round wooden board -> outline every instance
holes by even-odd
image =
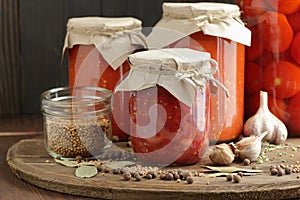
[[[213,199],[221,200],[228,199],[287,199],[300,197],[300,179],[296,177],[300,174],[294,172],[290,175],[278,176],[271,176],[269,172],[270,165],[275,164],[280,164],[284,158],[286,164],[293,164],[300,159],[300,154],[299,150],[294,152],[295,157],[287,156],[283,156],[271,162],[259,165],[259,169],[264,170],[264,173],[253,176],[243,176],[241,183],[235,183],[229,182],[223,177],[217,177],[213,178],[205,177],[194,177],[194,184],[188,184],[184,181],[178,183],[175,181],[164,181],[157,178],[150,180],[143,179],[140,183],[133,180],[127,181],[123,181],[121,175],[114,175],[111,173],[103,175],[99,172],[95,177],[87,179],[79,178],[75,176],[75,168],[71,168],[58,164],[49,156],[44,147],[44,141],[40,139],[32,139],[28,140],[22,140],[11,147],[7,154],[7,162],[13,172],[20,178],[30,183],[43,188],[69,194],[106,199],[190,199],[206,199],[204,200]],[[192,171],[199,171],[204,164],[212,164],[205,160],[197,165],[181,167]],[[231,166],[241,167],[251,169],[251,166],[244,166],[240,163],[235,163]]]

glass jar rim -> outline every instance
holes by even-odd
[[[71,114],[75,111],[78,113],[80,113],[80,110],[87,110],[87,112],[81,114],[90,114],[102,112],[110,112],[111,108],[111,100],[112,92],[107,89],[103,88],[86,86],[77,86],[73,87],[61,87],[50,89],[46,91],[41,94],[41,108],[43,113],[54,115],[66,115],[66,116]],[[77,90],[83,92],[83,95],[79,94],[80,95],[73,95],[72,92]],[[100,92],[102,95],[95,95]],[[89,92],[87,93],[84,94],[84,92]]]

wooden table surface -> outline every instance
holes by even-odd
[[[83,197],[64,194],[62,193],[54,192],[34,186],[20,179],[13,174],[6,161],[6,155],[7,151],[11,146],[17,142],[22,139],[42,137],[42,121],[40,116],[33,116],[4,116],[0,117],[0,189],[1,193],[0,198],[2,200],[54,200],[89,200],[94,198],[87,198]]]
[[[52,191],[40,188],[20,179],[12,173],[12,172],[6,161],[6,155],[8,150],[12,145],[16,143],[22,139],[41,138],[43,137],[42,132],[42,120],[40,116],[10,116],[8,117],[0,117],[0,189],[1,193],[0,198],[2,200],[20,199],[31,200],[42,199],[40,200],[49,199],[61,199],[59,200],[69,199],[73,200],[78,199],[86,200],[95,198],[90,198],[79,196],[70,195]],[[289,139],[289,142],[296,144],[300,144],[300,138],[295,139]],[[300,195],[299,198],[294,199],[300,199]]]

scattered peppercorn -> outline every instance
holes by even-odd
[[[238,172],[237,175],[240,175],[238,176],[243,177],[243,173],[242,172]]]
[[[146,176],[147,179],[152,179],[153,177],[149,172]]]
[[[277,175],[279,176],[283,176],[285,172],[283,172],[285,171],[281,168],[276,169],[278,170]]]
[[[239,183],[241,181],[242,177],[240,175],[234,174],[232,177],[234,183]]]
[[[232,181],[232,174],[228,174],[226,177],[227,182],[228,181]]]
[[[287,167],[286,169],[285,167],[285,174],[287,174],[287,175],[291,174],[292,170],[291,172],[291,168]]]
[[[193,179],[191,176],[187,176],[189,177],[186,177],[186,180],[188,184],[192,184],[194,180]]]
[[[123,175],[123,179],[126,181],[129,181],[131,178],[131,174],[129,172],[125,172]]]
[[[169,173],[166,174],[165,179],[166,180],[173,180],[173,174],[169,172]]]
[[[251,164],[251,163],[250,159],[246,158],[245,160],[244,158],[243,164],[246,166]]]
[[[271,175],[277,175],[278,174],[278,170],[276,168],[272,168],[270,171]]]
[[[160,174],[160,180],[165,180],[166,176],[166,174]]]
[[[143,178],[139,175],[135,176],[136,180],[137,181],[141,181],[142,179]]]

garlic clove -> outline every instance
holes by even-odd
[[[209,155],[210,160],[214,163],[218,165],[228,165],[232,163],[235,157],[235,156],[232,150],[231,146],[225,143],[221,143],[223,144],[220,144],[213,146]]]
[[[233,146],[234,150],[234,152],[240,159],[245,160],[243,159],[248,159],[251,161],[256,161],[261,152],[261,149],[262,141],[269,133],[270,132],[266,131],[257,136],[253,135],[248,137],[243,138],[238,142],[235,144],[232,143],[229,145]]]
[[[268,141],[269,143],[276,144],[281,144],[286,141],[288,134],[287,129],[284,123],[277,118],[276,116],[271,113],[268,107],[268,93],[261,90],[260,95],[260,106],[256,114],[249,118],[244,125],[243,132],[244,132],[244,136],[259,135],[265,131],[269,131],[269,133],[264,139],[264,141]]]

